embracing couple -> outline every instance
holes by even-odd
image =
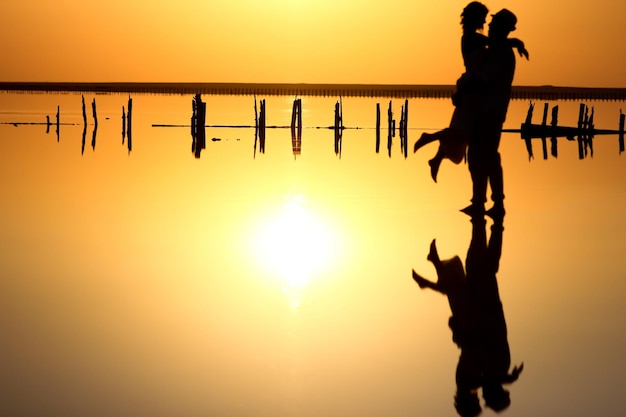
[[[489,24],[487,37],[481,33],[488,13],[487,7],[479,2],[475,1],[468,4],[461,13],[463,32],[461,47],[466,72],[457,80],[457,90],[453,97],[455,108],[449,127],[441,131],[433,133],[424,133],[415,144],[414,152],[426,144],[438,140],[440,146],[434,158],[429,161],[432,177],[436,181],[439,166],[443,159],[448,159],[457,164],[463,160],[467,152],[468,164],[473,184],[473,193],[471,204],[462,211],[470,215],[484,215],[488,183],[491,188],[493,205],[486,213],[497,218],[504,215],[504,198],[501,159],[498,151],[502,128],[507,112],[516,63],[513,48],[517,49],[521,56],[528,58],[528,53],[521,40],[507,37],[515,30],[517,18],[510,10],[503,9],[493,15]]]

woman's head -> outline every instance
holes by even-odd
[[[488,8],[483,4],[477,1],[471,1],[463,10],[461,17],[461,24],[465,30],[475,30],[482,29],[486,20],[486,17],[488,13]]]

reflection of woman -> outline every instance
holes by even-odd
[[[477,392],[481,387],[486,406],[498,411],[507,408],[510,403],[509,392],[502,386],[516,381],[523,368],[523,364],[509,372],[511,363],[506,324],[496,278],[501,253],[503,228],[501,219],[493,224],[489,243],[487,243],[484,217],[474,217],[472,221],[472,237],[465,264],[466,272],[458,256],[448,260],[440,260],[433,240],[427,259],[433,263],[437,272],[437,282],[432,282],[413,271],[413,278],[421,288],[429,288],[447,295],[452,314],[449,320],[454,342],[458,345],[461,351],[456,371],[456,385],[455,406],[460,415],[477,416],[481,410]]]
[[[414,153],[423,146],[439,139],[439,148],[436,155],[429,162],[432,178],[436,182],[440,164],[445,157],[458,165],[465,157],[468,139],[474,125],[476,113],[480,103],[479,90],[475,89],[460,96],[456,95],[454,101],[456,106],[449,127],[434,133],[423,133],[414,146]],[[466,76],[478,71],[484,55],[488,46],[488,38],[480,32],[483,28],[488,11],[487,7],[478,1],[473,1],[466,6],[461,15],[461,23],[463,30],[461,41],[461,48],[466,72]],[[516,47],[521,55],[528,58],[528,53],[524,47],[523,42],[517,39],[510,39],[509,42],[512,47]]]

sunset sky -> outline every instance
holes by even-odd
[[[62,81],[107,82],[137,81],[158,82],[260,82],[452,84],[462,70],[459,43],[460,33],[459,14],[468,1],[453,0],[442,2],[407,0],[189,0],[167,1],[113,0],[105,2],[88,2],[77,0],[5,0],[0,3],[0,41],[4,63],[0,69],[0,81]],[[578,0],[539,2],[494,0],[486,3],[492,13],[505,6],[515,12],[520,20],[514,35],[524,40],[532,56],[529,62],[519,60],[515,85],[540,85],[626,87],[623,71],[626,59],[619,49],[626,36],[626,28],[622,22],[626,13],[626,3],[604,0],[593,2]]]

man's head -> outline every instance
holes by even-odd
[[[497,39],[502,39],[507,37],[510,32],[516,30],[517,17],[512,12],[507,9],[502,9],[492,16],[491,22],[489,24],[489,30],[488,34],[490,38]]]

